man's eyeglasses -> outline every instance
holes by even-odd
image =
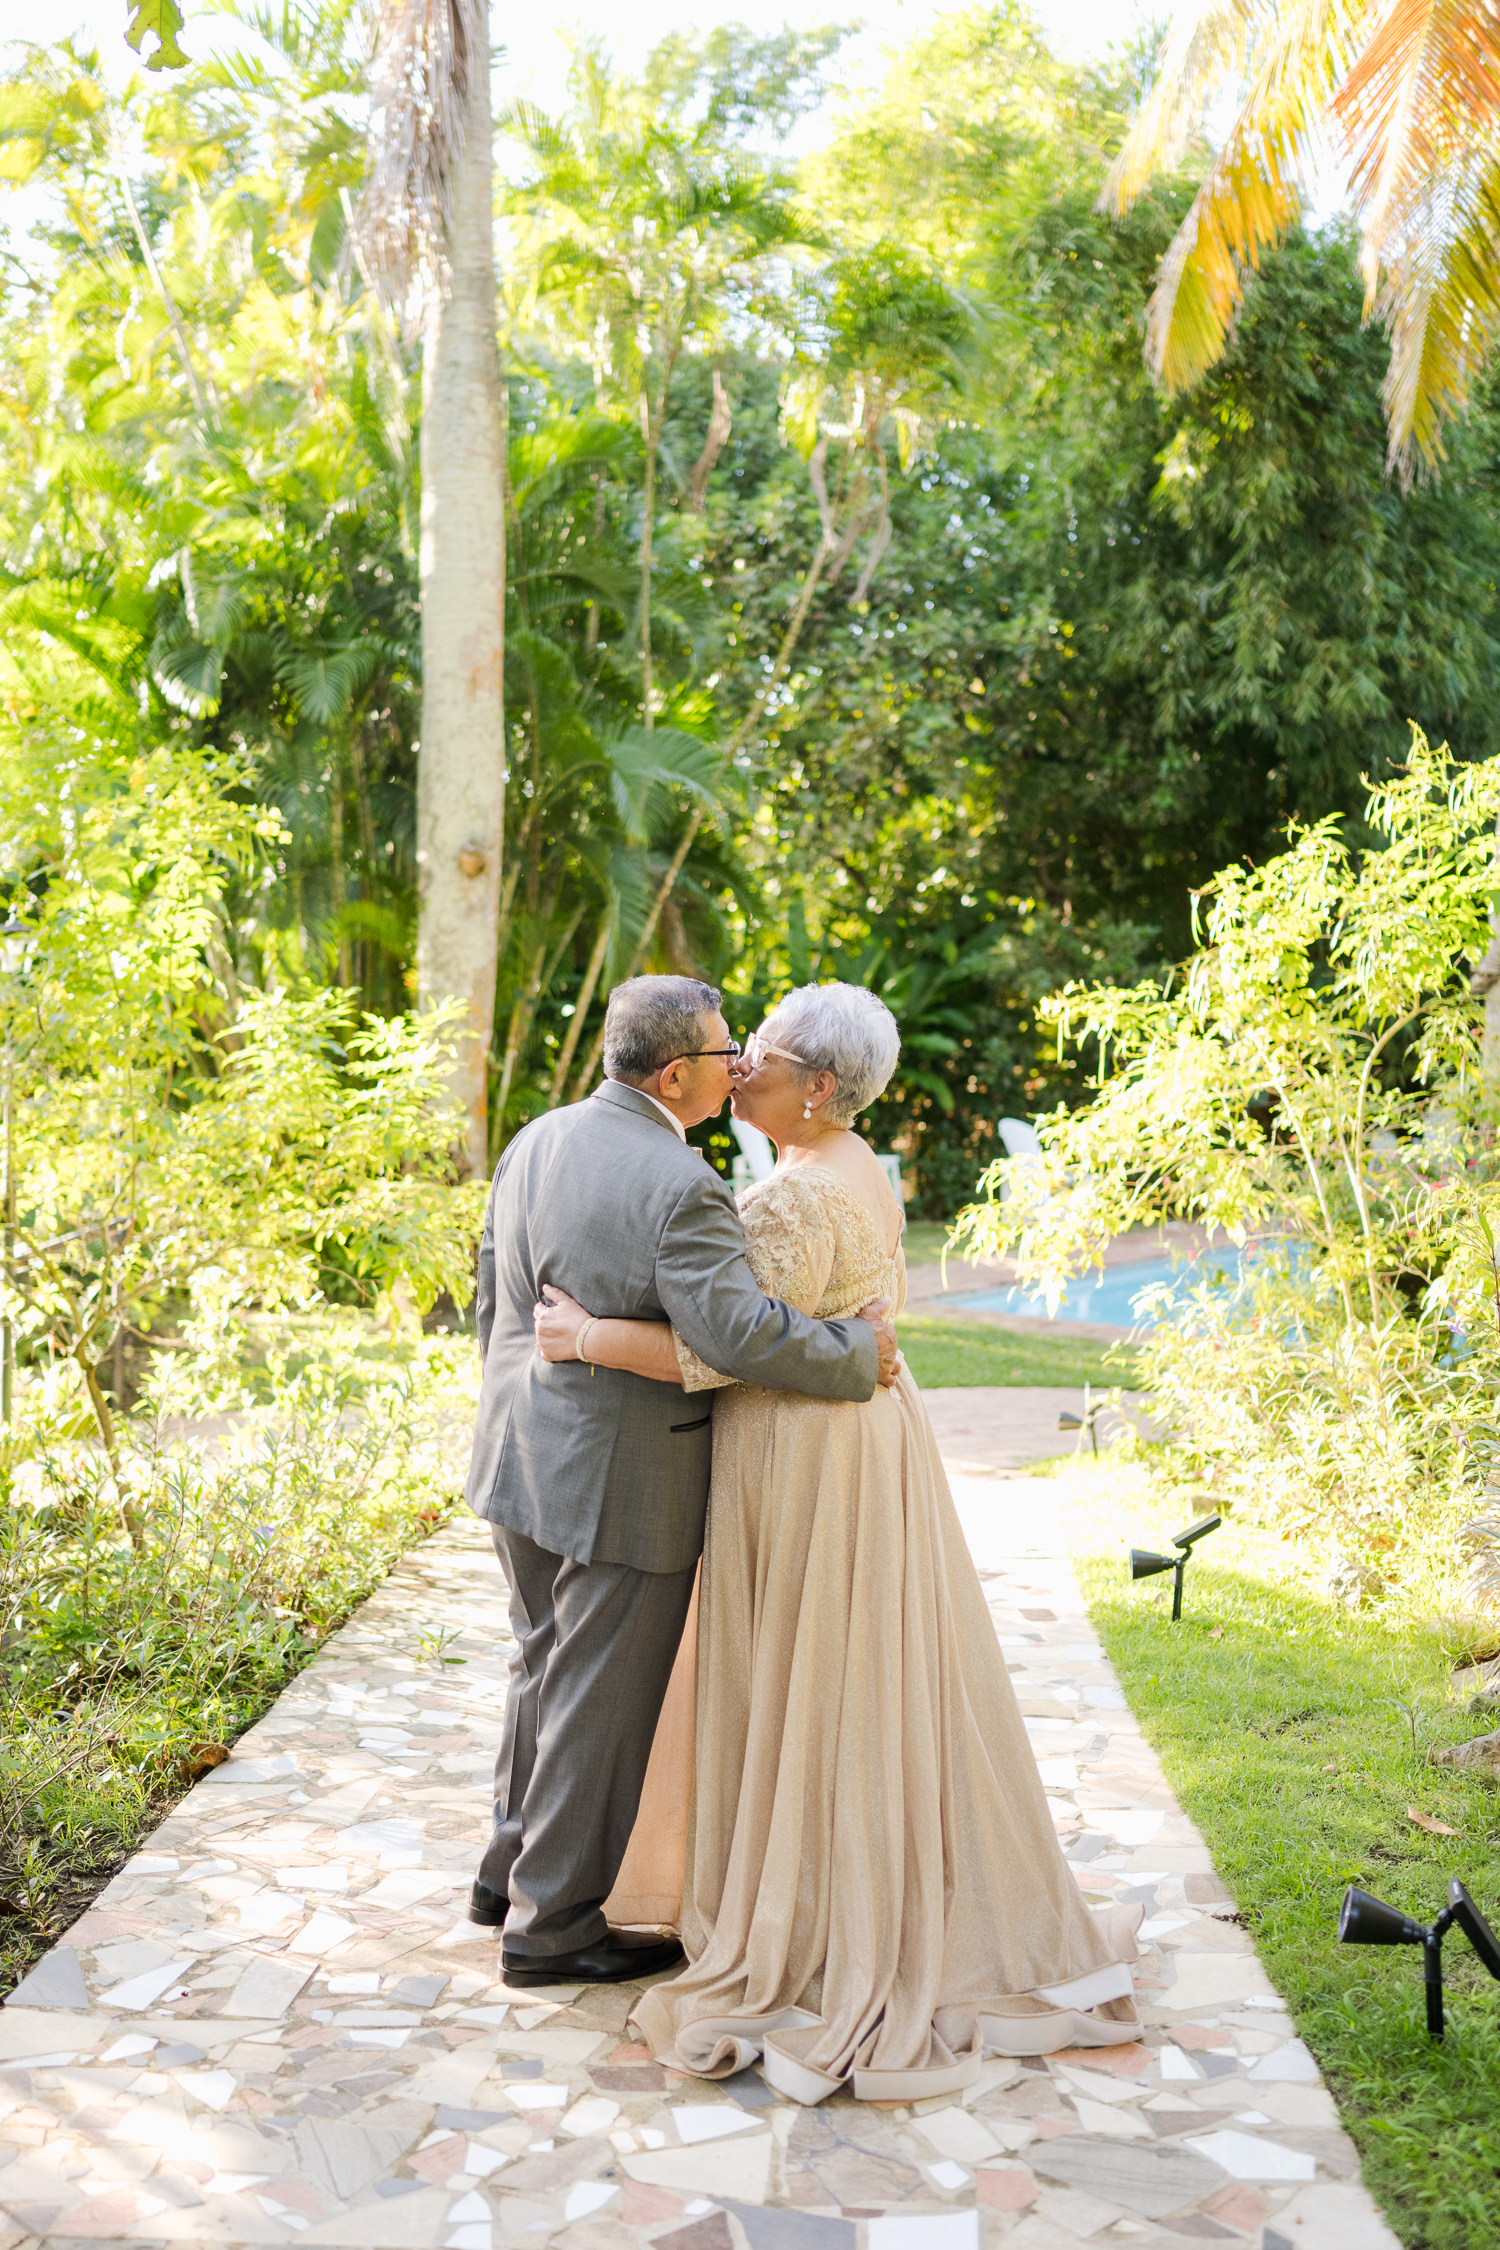
[[[732,1041],[722,1049],[690,1051],[676,1059],[699,1059],[719,1057],[737,1060],[743,1052],[739,1042]]]

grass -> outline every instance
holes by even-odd
[[[915,1220],[908,1222],[904,1237],[905,1256],[908,1268],[939,1261],[950,1227],[945,1223]],[[951,1271],[955,1278],[965,1271],[961,1260],[954,1258],[951,1262]]]
[[[1105,1649],[1183,1807],[1199,1827],[1276,1983],[1319,2062],[1362,2157],[1365,2179],[1407,2250],[1488,2250],[1500,2240],[1500,1990],[1457,1934],[1445,1942],[1449,2030],[1441,2047],[1425,2037],[1419,1952],[1338,1947],[1335,1922],[1345,1884],[1355,1882],[1427,1922],[1441,1907],[1449,1874],[1458,1874],[1488,1914],[1500,1907],[1500,1798],[1494,1784],[1427,1766],[1426,1749],[1487,1731],[1490,1721],[1470,1719],[1451,1689],[1451,1654],[1434,1622],[1338,1611],[1321,1598],[1296,1549],[1271,1535],[1226,1523],[1193,1560],[1183,1623],[1170,1625],[1169,1577],[1130,1586],[1122,1561],[1125,1542],[1153,1545],[1203,1507],[1190,1498],[1152,1499],[1138,1470],[1068,1471],[1077,1572]],[[1408,1817],[1409,1806],[1456,1829],[1453,1839],[1423,1833]]]
[[[1081,1388],[1086,1381],[1098,1389],[1133,1385],[1134,1361],[1124,1352],[1105,1359],[1112,1347],[1091,1342],[1007,1330],[970,1320],[945,1320],[905,1314],[896,1321],[902,1350],[918,1384],[924,1388],[991,1386],[1047,1386]]]

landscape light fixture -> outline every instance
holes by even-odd
[[[1108,1402],[1107,1398],[1091,1399],[1091,1386],[1086,1383],[1084,1389],[1084,1412],[1081,1416],[1065,1410],[1059,1413],[1058,1429],[1063,1432],[1082,1431],[1086,1429],[1090,1437],[1094,1458],[1098,1457],[1098,1442],[1096,1428],[1097,1415]]]
[[[1348,1886],[1342,1903],[1337,1932],[1338,1942],[1378,1946],[1419,1945],[1423,1948],[1427,2030],[1431,2038],[1440,2040],[1444,2034],[1441,1943],[1448,1929],[1456,1924],[1468,1939],[1488,1973],[1500,1982],[1500,1941],[1457,1877],[1449,1879],[1447,1904],[1430,1926],[1414,1919],[1355,1886]]]
[[[1191,1525],[1173,1537],[1172,1544],[1178,1551],[1174,1556],[1135,1548],[1130,1549],[1131,1578],[1136,1581],[1170,1570],[1175,1574],[1171,1617],[1174,1623],[1181,1620],[1185,1569],[1197,1541],[1220,1527],[1223,1518],[1216,1514]]]

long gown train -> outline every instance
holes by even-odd
[[[712,1488],[699,1597],[663,1712],[633,1840],[607,1911],[611,1921],[663,1921],[680,1929],[690,1966],[643,1995],[634,2017],[657,2054],[700,2076],[725,2076],[763,2053],[766,2077],[787,2097],[813,2103],[847,2081],[859,2099],[920,2099],[972,2083],[986,2049],[1016,2056],[1137,2038],[1130,1970],[1140,1909],[1088,1909],[1058,1845],[1046,1797],[917,1387],[906,1373],[864,1405],[734,1385],[716,1404]],[[904,1259],[887,1257],[861,1199],[827,1170],[807,1166],[753,1187],[741,1201],[751,1262],[764,1288],[823,1318],[846,1316],[877,1294],[904,1300]],[[678,1344],[690,1389],[723,1382]]]

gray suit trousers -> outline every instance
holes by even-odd
[[[504,1931],[504,1953],[543,1959],[598,1943],[606,1934],[602,1904],[614,1885],[636,1816],[653,1738],[686,1617],[696,1566],[660,1574],[609,1562],[582,1563],[547,1550],[523,1534],[498,1523],[492,1526],[496,1551],[510,1587],[510,1613],[517,1646],[496,1773],[493,1836],[478,1870],[479,1881],[511,1902]]]

